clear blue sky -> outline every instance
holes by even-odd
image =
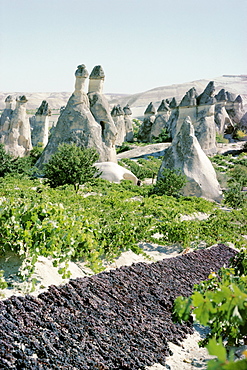
[[[135,93],[170,84],[187,82],[203,78],[212,78],[227,74],[247,74],[247,0],[70,0],[0,0],[0,92],[31,92],[74,91],[74,73],[77,65],[84,63],[90,73],[95,65],[101,64],[106,74],[104,92],[121,93]]]

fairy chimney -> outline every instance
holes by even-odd
[[[132,112],[128,104],[123,108],[124,114],[125,127],[126,133],[125,139],[124,141],[128,142],[132,142],[134,138],[133,125],[133,123],[130,117],[132,114]]]
[[[152,126],[155,120],[155,116],[156,110],[152,102],[150,102],[144,113],[144,119],[142,124],[139,129],[138,136],[138,140],[140,140],[142,142],[150,142],[151,138],[151,134]]]
[[[90,109],[89,100],[87,95],[84,91],[85,85],[85,81],[88,75],[88,73],[84,64],[78,66],[75,75],[75,90],[69,99],[65,109],[62,110],[56,126],[55,126],[44,151],[37,164],[41,169],[44,164],[48,162],[51,156],[57,149],[60,143],[75,143],[77,146],[85,148],[95,148],[99,155],[99,161],[109,161],[114,157],[115,147],[108,144],[103,136],[102,127],[100,123],[96,121]]]
[[[11,115],[11,118],[7,128],[7,124],[5,127],[6,130],[1,134],[1,141],[5,146],[5,150],[9,153],[16,157],[22,157],[29,153],[32,148],[31,139],[31,133],[30,124],[26,112],[26,106],[27,100],[25,95],[16,98],[16,106]],[[8,99],[7,103],[9,107],[12,99]]]
[[[166,149],[158,175],[158,180],[163,177],[163,168],[180,169],[187,178],[187,182],[182,191],[183,196],[192,196],[201,197],[218,202],[222,201],[222,192],[216,177],[216,174],[211,162],[201,147],[195,135],[194,128],[192,123],[190,117],[186,117],[180,128],[180,130],[174,138],[170,147]]]
[[[97,123],[101,126],[102,134],[102,139],[107,149],[108,153],[106,161],[117,162],[115,146],[115,143],[117,135],[117,130],[114,123],[111,115],[109,106],[108,101],[103,93],[103,87],[105,75],[103,70],[101,66],[97,64],[93,69],[89,77],[89,81],[88,96],[90,105],[90,109]]]
[[[32,129],[31,133],[32,143],[33,147],[38,145],[38,143],[42,143],[43,147],[47,146],[48,141],[49,129],[49,117],[50,113],[47,101],[43,100],[41,104],[36,113],[32,122]]]
[[[167,102],[163,99],[160,104],[157,110],[157,113],[153,124],[151,130],[151,131],[150,135],[151,141],[153,137],[158,137],[161,133],[163,128],[164,129],[168,129],[168,127],[167,123],[169,119],[171,111]]]

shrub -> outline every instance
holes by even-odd
[[[242,186],[239,184],[235,182],[236,183],[232,183],[229,189],[225,192],[224,197],[224,202],[231,207],[237,209],[235,208],[239,208],[243,206],[245,201],[245,194],[240,190],[242,190]]]
[[[242,140],[247,136],[246,132],[245,132],[241,130],[237,130],[234,136],[236,139],[241,140]]]
[[[116,152],[117,154],[127,151],[129,151],[131,148],[127,142],[123,142],[122,145],[116,148]]]
[[[4,177],[6,174],[11,172],[12,166],[12,157],[10,154],[6,153],[5,149],[3,144],[0,144],[0,177]]]
[[[229,143],[229,140],[225,138],[224,137],[222,134],[218,133],[216,133],[216,142],[219,143]]]
[[[157,143],[170,142],[172,141],[171,136],[167,129],[165,128],[164,127],[161,131],[161,133],[156,137],[152,137],[152,143]]]
[[[44,172],[48,182],[51,187],[56,187],[62,185],[68,184],[72,184],[76,192],[78,191],[80,185],[85,183],[100,174],[97,168],[92,165],[98,160],[99,156],[95,149],[91,148],[82,148],[78,147],[74,144],[63,144],[58,147],[57,152],[50,157],[49,163],[45,164],[45,168]]]
[[[159,195],[163,195],[176,196],[179,194],[181,189],[183,188],[187,181],[186,177],[182,172],[180,169],[173,169],[165,168],[162,173],[161,175],[162,177],[158,180],[153,188],[152,193]]]

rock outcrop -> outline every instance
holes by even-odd
[[[11,95],[8,95],[5,100],[5,104],[6,104],[5,108],[1,116],[0,123],[0,138],[3,133],[4,132],[8,132],[8,131],[10,128],[10,122],[12,117],[13,111],[12,107],[13,99]]]
[[[3,124],[1,129],[0,138],[1,143],[3,143],[7,152],[11,154],[15,157],[22,157],[29,153],[32,148],[31,139],[31,131],[29,121],[26,112],[26,106],[27,100],[25,95],[16,98],[16,107],[12,112],[11,106],[12,100],[9,96],[6,102],[6,111],[3,118]]]
[[[155,116],[156,110],[152,102],[150,102],[144,113],[144,119],[142,124],[139,129],[138,136],[138,140],[142,141],[143,142],[149,142],[151,138],[150,136],[151,134],[152,126],[155,120]]]
[[[47,101],[43,100],[34,117],[33,118],[31,125],[32,129],[31,133],[32,145],[35,146],[39,144],[37,143],[42,143],[43,147],[47,146],[48,141],[49,129],[49,120],[50,112]]]
[[[215,106],[215,115],[214,120],[215,118],[216,129],[219,134],[224,135],[225,131],[233,131],[234,125],[226,110],[226,106],[228,98],[225,89],[221,89],[215,97],[217,101],[216,105]]]
[[[153,137],[158,137],[161,133],[163,128],[164,129],[168,129],[168,123],[171,112],[170,108],[168,104],[165,100],[162,100],[162,101],[157,110],[157,113],[153,124],[151,128],[151,130],[150,135],[151,141]]]
[[[216,174],[211,162],[202,149],[195,135],[193,126],[190,117],[185,118],[180,130],[174,138],[170,147],[166,151],[158,175],[158,179],[162,178],[162,172],[164,168],[179,169],[186,175],[188,181],[182,191],[183,195],[188,196],[194,196],[201,197],[218,202],[222,200],[222,195],[220,187],[216,177]]]
[[[201,95],[198,96],[197,101],[197,114],[196,121],[194,125],[195,129],[195,134],[204,152],[209,155],[215,154],[217,152],[216,143],[216,127],[214,119],[215,110],[215,106],[216,100],[214,96],[215,90],[215,86],[213,81],[210,81]]]
[[[54,128],[47,145],[37,164],[40,168],[49,161],[51,155],[56,151],[59,144],[66,143],[75,143],[77,146],[95,148],[99,155],[99,161],[114,161],[116,154],[114,145],[116,133],[116,129],[109,112],[108,107],[108,103],[104,104],[105,100],[102,91],[103,84],[99,77],[95,78],[100,84],[93,83],[90,79],[90,89],[98,90],[89,94],[93,108],[91,113],[88,96],[84,91],[86,78],[89,76],[84,64],[78,66],[75,75],[76,79],[75,84],[75,89],[68,102],[65,108],[60,115],[57,124]],[[110,121],[106,121],[110,116]],[[98,118],[102,115],[102,119]]]
[[[124,114],[125,128],[126,132],[125,141],[128,142],[132,142],[134,138],[133,123],[131,118],[130,117],[132,114],[132,112],[128,104],[123,108]]]
[[[113,121],[117,130],[117,134],[116,138],[115,145],[121,146],[124,141],[125,141],[126,133],[125,123],[124,116],[124,112],[120,105],[115,105],[117,106],[114,106],[111,112],[111,115],[113,119]]]
[[[103,94],[103,87],[105,75],[103,70],[101,66],[97,64],[93,69],[89,77],[89,85],[88,96],[90,105],[90,109],[97,123],[101,126],[102,132],[102,138],[105,149],[105,161],[117,162],[116,155],[115,147],[115,143],[117,135],[117,130],[111,116],[110,110],[108,102],[106,98]]]
[[[131,180],[136,186],[138,181],[137,177],[132,173],[132,172],[116,163],[112,162],[102,162],[100,163],[95,163],[95,167],[98,168],[101,173],[100,176],[103,179],[107,180],[111,182],[120,183],[122,179],[123,180]]]

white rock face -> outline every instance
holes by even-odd
[[[121,180],[130,180],[136,185],[138,181],[137,177],[130,171],[121,166],[116,163],[112,162],[101,162],[99,163],[95,163],[94,166],[98,168],[102,173],[100,176],[103,179],[107,180],[111,182],[120,183]]]
[[[218,202],[220,202],[222,198],[222,193],[216,177],[216,174],[211,162],[202,149],[194,133],[194,128],[189,116],[184,121],[179,132],[174,138],[170,147],[166,151],[158,175],[158,179],[162,177],[162,172],[164,168],[179,169],[186,175],[188,181],[187,183],[182,191],[183,195],[188,196],[194,196],[201,197]]]
[[[16,106],[13,112],[7,117],[8,114],[4,115],[3,122],[3,129],[0,134],[1,136],[0,140],[4,145],[7,152],[11,154],[15,157],[22,157],[26,155],[32,149],[31,138],[31,131],[29,121],[26,112],[26,106],[27,100],[24,95],[16,98]],[[12,109],[8,108],[9,114]]]
[[[12,105],[13,99],[10,95],[6,97],[5,102],[6,106],[1,116],[0,123],[0,138],[2,133],[4,132],[8,132],[10,128],[10,123],[12,116],[13,112]]]
[[[116,105],[118,106],[114,106],[111,112],[111,115],[114,123],[117,130],[117,134],[116,138],[115,145],[121,146],[121,145],[125,140],[126,134],[125,121],[124,117],[124,113],[120,105]]]
[[[44,148],[46,146],[48,142],[49,126],[49,112],[48,103],[44,100],[41,104],[41,105],[32,120],[31,126],[32,126],[31,136],[32,140],[32,145],[35,146],[39,143],[42,143]]]
[[[125,127],[126,133],[124,141],[131,142],[133,141],[134,137],[133,127],[133,123],[130,116],[132,115],[131,109],[130,108],[128,104],[123,108],[124,113],[124,117]]]
[[[70,98],[65,108],[61,113],[57,124],[54,128],[47,145],[38,162],[38,166],[41,167],[49,161],[50,157],[57,149],[59,144],[66,143],[74,143],[79,146],[89,148],[95,148],[100,157],[99,160],[102,161],[116,160],[116,155],[115,148],[111,134],[108,129],[107,122],[106,122],[104,127],[100,123],[96,121],[90,109],[88,96],[84,91],[85,79],[89,76],[85,66],[86,65],[79,65],[75,73],[76,79],[74,92]],[[107,106],[102,103],[105,109],[104,113],[110,115],[109,111],[107,111]],[[104,95],[99,94],[103,102],[104,100]],[[116,130],[115,125],[114,128]]]
[[[117,130],[111,116],[108,102],[105,96],[102,94],[104,78],[104,74],[103,70],[101,66],[95,66],[90,75],[89,90],[88,94],[90,109],[95,120],[100,126],[102,131],[102,137],[105,153],[105,161],[117,162],[116,156],[115,143],[117,135]]]

